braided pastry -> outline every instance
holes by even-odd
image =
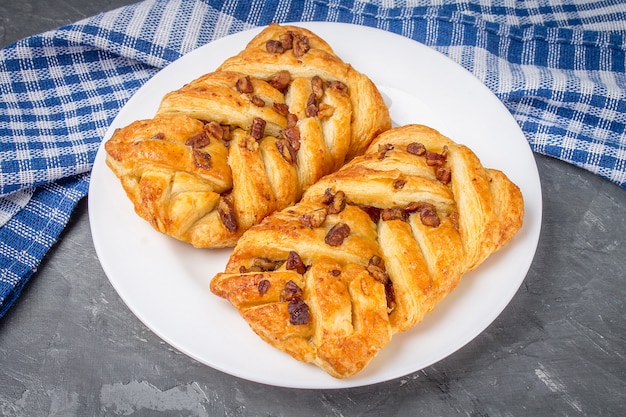
[[[216,275],[210,283],[211,291],[231,302],[262,339],[299,360],[316,364],[334,377],[345,378],[358,372],[389,342],[393,334],[413,327],[456,287],[462,275],[475,267],[510,240],[523,224],[523,199],[518,187],[500,171],[484,168],[473,152],[425,126],[411,125],[389,130],[377,137],[362,156],[356,157],[335,173],[326,176],[308,189],[299,203],[269,216],[242,236],[230,257],[224,272]]]
[[[305,189],[323,176],[340,168],[346,160],[361,153],[377,134],[392,127],[389,113],[379,92],[371,80],[338,58],[327,43],[309,30],[297,27],[272,24],[257,35],[240,54],[228,59],[215,71],[204,75],[164,96],[154,119],[137,121],[115,132],[105,145],[107,164],[119,178],[137,213],[159,231],[198,247],[225,247],[234,245],[243,232],[269,214],[297,202]]]

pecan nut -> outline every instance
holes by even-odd
[[[433,204],[426,202],[411,202],[405,207],[403,211],[408,214],[415,213],[415,212],[419,213],[420,219],[423,225],[431,227],[438,227],[440,224],[440,219],[435,206]]]
[[[426,150],[425,146],[421,143],[416,142],[412,142],[407,145],[407,152],[411,153],[411,154],[419,156],[423,156],[426,152]]]
[[[316,228],[321,226],[326,218],[327,214],[327,208],[319,209],[301,215],[299,219],[300,223],[304,226],[310,228]]]
[[[252,104],[258,107],[263,107],[265,106],[265,102],[260,96],[256,95],[251,95],[250,98]]]
[[[266,279],[261,279],[263,280],[260,280],[257,286],[258,291],[261,296],[267,293],[271,286],[271,285],[270,281]]]
[[[193,152],[193,157],[194,163],[197,168],[204,169],[210,169],[212,165],[211,160],[211,155],[208,153],[200,151],[201,150],[194,149]]]
[[[380,214],[382,220],[387,221],[396,220],[400,220],[405,221],[408,219],[408,215],[406,211],[401,209],[400,207],[394,207],[390,208],[386,208],[382,210]]]
[[[289,108],[287,104],[283,103],[275,103],[277,102],[273,103],[272,108],[279,114],[283,116],[287,116],[289,113]]]
[[[284,94],[286,91],[291,81],[291,76],[288,70],[281,70],[273,76],[268,80],[269,84],[276,89]]]
[[[294,251],[290,251],[287,259],[285,268],[288,270],[294,270],[300,274],[304,274],[306,271],[306,267],[298,253]]]
[[[290,280],[285,284],[285,286],[281,292],[280,297],[280,301],[290,301],[295,298],[301,298],[303,294],[303,291],[294,281]]]
[[[384,261],[378,255],[373,255],[370,259],[368,265],[366,269],[369,274],[376,280],[382,283],[382,284],[386,284],[389,280],[389,276],[385,269]]]
[[[297,156],[296,151],[287,140],[281,139],[275,142],[277,148],[279,152],[286,161],[291,164],[295,164],[297,160]]]
[[[234,232],[238,229],[238,225],[232,200],[228,197],[222,197],[219,202],[217,209],[220,219],[222,223],[230,232]]]
[[[290,315],[290,323],[293,325],[298,325],[307,324],[309,321],[309,314],[310,314],[308,305],[300,298],[293,298],[289,303],[287,308]]]
[[[306,54],[310,50],[310,46],[308,37],[304,35],[295,35],[293,45],[293,51],[296,58],[300,58]]]
[[[345,239],[349,236],[350,232],[350,228],[347,224],[343,223],[337,223],[328,231],[325,237],[325,243],[331,246],[336,247],[341,245]]]
[[[448,167],[438,167],[436,171],[436,176],[437,180],[446,185],[450,183],[452,177],[452,173],[450,168]]]
[[[337,214],[341,212],[345,209],[347,203],[347,199],[345,193],[340,190],[335,193],[331,202],[328,208],[328,214]]]
[[[275,40],[268,40],[266,43],[266,49],[269,53],[276,54],[281,54],[285,52],[285,49],[281,41]]]
[[[236,88],[239,93],[246,94],[253,93],[254,89],[250,76],[245,76],[240,78],[239,78],[236,83]]]
[[[265,131],[266,121],[261,118],[257,117],[255,117],[252,122],[251,131],[250,129],[250,134],[254,139],[258,141],[262,139],[265,135]]]
[[[426,158],[426,164],[430,166],[443,166],[446,162],[448,150],[447,146],[444,146],[441,153],[432,152],[427,150],[425,154]]]
[[[202,148],[206,146],[210,143],[210,138],[204,130],[190,137],[185,141],[185,145],[189,146],[194,149]]]
[[[394,145],[387,143],[385,144],[379,144],[378,149],[378,153],[377,158],[381,160],[385,158],[388,152],[394,149]]]

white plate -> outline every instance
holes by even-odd
[[[462,347],[483,331],[503,310],[519,288],[532,262],[539,238],[542,210],[541,189],[534,157],[519,127],[500,101],[470,73],[441,54],[412,40],[384,31],[361,26],[320,22],[299,24],[312,30],[329,42],[339,56],[372,79],[385,96],[395,124],[421,123],[429,125],[474,150],[486,166],[503,170],[521,189],[525,198],[525,218],[523,227],[510,244],[463,278],[460,285],[421,323],[409,331],[396,336],[362,372],[346,380],[333,379],[315,366],[301,363],[261,341],[228,303],[212,294],[208,287],[211,278],[224,267],[230,250],[200,250],[158,233],[135,214],[117,179],[105,165],[103,148],[98,152],[93,169],[89,195],[89,212],[94,245],[105,273],[120,296],[136,316],[158,336],[180,351],[211,367],[241,378],[278,386],[313,389],[354,387],[385,381],[412,373],[439,361]],[[224,60],[240,51],[260,28],[225,37],[195,50],[162,70],[141,88],[122,109],[107,133],[105,142],[115,129],[141,118],[151,118],[164,94],[215,68]]]

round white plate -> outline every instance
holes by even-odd
[[[104,149],[98,152],[93,169],[89,194],[89,216],[95,248],[105,273],[120,296],[136,316],[157,335],[175,348],[206,365],[238,377],[267,384],[294,388],[327,389],[368,385],[407,375],[439,361],[462,347],[483,331],[503,310],[519,288],[532,262],[539,238],[542,210],[541,189],[534,157],[519,127],[501,102],[470,73],[443,55],[415,41],[384,31],[361,26],[319,22],[298,24],[312,30],[326,40],[341,58],[369,76],[379,87],[389,105],[394,124],[423,123],[472,148],[486,166],[503,170],[521,189],[525,199],[525,218],[523,227],[508,246],[491,257],[475,271],[466,275],[457,288],[424,321],[407,332],[397,335],[361,373],[344,380],[334,379],[315,366],[301,363],[268,345],[255,335],[230,304],[212,294],[208,288],[211,278],[225,266],[230,250],[200,250],[158,233],[136,215],[118,180],[105,164]],[[103,142],[110,138],[113,130],[140,118],[152,118],[164,94],[215,68],[227,58],[239,52],[260,29],[254,29],[226,37],[194,50],[159,72],[132,97],[113,122]]]

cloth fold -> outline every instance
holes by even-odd
[[[596,1],[582,4],[575,0],[539,0],[532,2],[465,0],[364,1],[356,0],[255,1],[218,0],[148,0],[95,16],[20,41],[0,51],[0,317],[7,311],[66,225],[77,202],[87,194],[91,166],[106,129],[130,97],[159,70],[191,50],[226,35],[273,22],[320,21],[356,23],[398,33],[440,51],[469,70],[497,95],[517,120],[533,150],[582,167],[626,189],[626,14],[620,0]]]

